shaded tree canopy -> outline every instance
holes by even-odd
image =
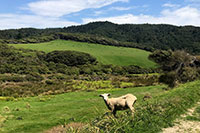
[[[195,79],[199,78],[200,74],[200,62],[199,58],[195,57],[184,51],[174,51],[174,52],[170,50],[169,51],[165,51],[157,50],[150,55],[149,58],[153,60],[159,64],[161,69],[163,70],[164,74],[160,77],[160,81],[165,83],[169,84],[169,86],[173,87],[178,83],[176,82],[182,83],[195,80]]]
[[[89,64],[93,64],[97,62],[96,58],[86,53],[74,51],[53,51],[49,53],[46,56],[45,60],[49,62],[60,63],[64,64],[68,66],[75,66]]]

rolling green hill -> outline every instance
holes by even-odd
[[[98,45],[90,43],[77,42],[73,41],[57,40],[51,42],[32,44],[9,44],[11,45],[18,48],[32,49],[37,50],[48,52],[50,52],[56,50],[70,50],[83,52],[88,53],[92,55],[97,58],[98,61],[104,64],[110,64],[124,66],[131,65],[135,65],[146,68],[154,68],[156,67],[156,63],[153,62],[148,59],[150,52],[149,52],[142,50],[133,48],[117,47],[112,46]]]

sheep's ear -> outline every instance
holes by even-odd
[[[109,96],[112,94],[108,93],[108,97]]]

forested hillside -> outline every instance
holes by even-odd
[[[0,31],[0,43],[32,43],[45,42],[57,39],[72,40],[84,42],[99,43],[99,44],[119,46],[129,47],[133,47],[143,49],[150,51],[154,51],[156,49],[160,49],[165,50],[169,49],[176,50],[185,50],[190,53],[199,54],[200,52],[200,28],[192,26],[180,26],[180,27],[169,25],[161,24],[157,25],[147,24],[125,24],[121,25],[115,24],[108,22],[95,22],[84,25],[59,28],[39,29],[29,28],[22,29],[4,30]]]
[[[200,51],[200,29],[199,27],[187,26],[179,27],[170,25],[162,24],[157,25],[147,24],[125,24],[121,25],[115,24],[108,22],[96,22],[94,23],[90,23],[86,25],[69,27],[65,30],[68,32],[77,33],[85,33],[98,35],[103,36],[114,39],[118,41],[127,42],[133,42],[143,46],[155,49],[164,49],[162,50],[170,49],[174,50],[181,49],[187,50],[189,52],[199,53]]]

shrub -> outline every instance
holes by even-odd
[[[77,67],[70,67],[72,68],[68,68],[66,71],[66,74],[71,75],[79,75],[80,73],[80,69]]]
[[[45,83],[49,85],[51,85],[55,83],[51,80],[46,80]]]
[[[88,67],[82,67],[80,70],[80,74],[92,74],[92,70]]]
[[[13,97],[0,97],[0,101],[14,101],[16,99]]]
[[[165,83],[169,85],[170,87],[174,87],[175,86],[177,82],[182,83],[189,82],[187,81],[192,81],[198,79],[200,74],[199,71],[200,66],[199,65],[199,59],[196,57],[189,54],[184,51],[163,51],[157,50],[148,57],[151,59],[152,59],[159,64],[161,69],[163,70],[164,74],[160,77],[160,81]]]
[[[26,80],[25,78],[19,75],[0,75],[0,81],[4,82],[8,81],[6,82],[22,82]]]
[[[53,51],[49,53],[48,53],[45,60],[48,62],[60,63],[64,64],[68,66],[75,66],[89,64],[94,64],[96,61],[96,59],[90,55],[86,53],[74,51]]]
[[[31,73],[27,75],[25,76],[27,77],[25,77],[27,81],[42,81],[44,79],[43,76],[39,75],[41,74],[35,73]]]
[[[183,67],[183,71],[178,78],[180,78],[178,79],[184,83],[185,82],[187,82],[192,81],[198,78],[199,78],[200,74],[196,68],[189,67],[185,67],[184,69]]]
[[[170,86],[168,87],[172,87],[176,86],[176,76],[177,76],[175,72],[171,72],[164,74],[160,76],[159,80],[161,83],[165,83],[166,84]]]

